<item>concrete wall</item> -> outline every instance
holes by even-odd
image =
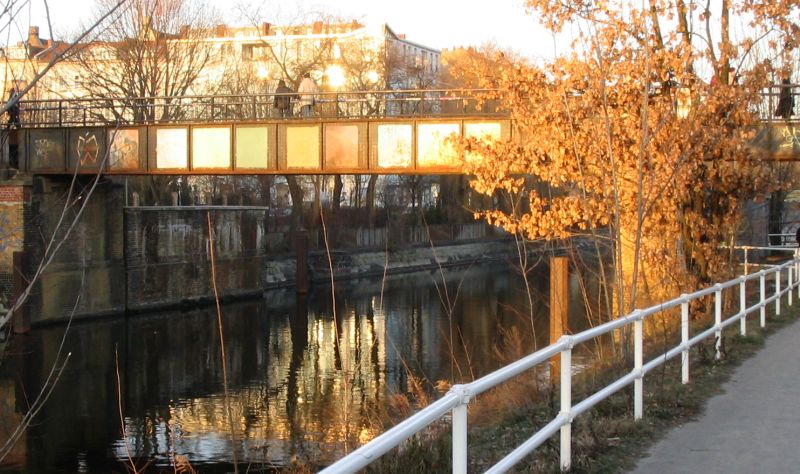
[[[49,178],[35,177],[33,183],[31,206],[31,217],[26,223],[25,249],[29,276],[34,274],[39,263],[53,255],[52,260],[34,285],[29,302],[32,323],[67,319],[73,312],[76,317],[125,311],[122,218],[121,212],[123,195],[120,187],[108,181],[101,182],[90,197],[87,193],[92,181],[86,178],[78,179],[70,196],[70,178]]]
[[[128,310],[144,310],[152,307],[211,299],[213,295],[211,259],[208,244],[208,222],[209,216],[213,227],[215,246],[216,281],[219,294],[225,296],[260,294],[264,287],[266,209],[242,207],[170,207],[164,208],[141,207],[125,209],[125,227]]]
[[[217,284],[221,297],[248,294],[260,294],[264,286],[264,211],[258,208],[209,208],[191,207],[169,208],[125,208],[123,187],[105,180],[98,185],[80,216],[78,210],[85,200],[84,193],[79,200],[74,192],[62,220],[70,185],[70,179],[36,177],[33,184],[30,219],[26,219],[24,247],[28,262],[27,275],[33,275],[39,262],[46,258],[60,241],[66,239],[34,286],[29,300],[31,323],[65,320],[73,315],[77,318],[176,305],[203,300],[213,300],[207,216],[211,216],[215,237]],[[79,180],[77,189],[85,189],[92,184],[89,179]],[[21,214],[16,209],[14,213],[0,213],[0,217]],[[46,250],[54,233],[56,237],[50,250]]]

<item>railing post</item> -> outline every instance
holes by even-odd
[[[565,342],[566,347],[561,351],[560,370],[560,415],[567,416],[568,422],[561,427],[560,432],[560,465],[562,471],[568,471],[571,466],[571,366],[572,336],[563,336],[562,338]]]
[[[798,298],[800,298],[800,249],[799,249],[795,251],[794,259],[795,257],[795,275],[797,276],[796,281],[797,279],[797,289],[798,293],[797,294]]]
[[[744,250],[744,274],[747,275],[749,270],[748,259],[748,248],[745,247]]]
[[[747,316],[745,312],[746,310],[746,280],[743,276],[740,280],[740,312],[742,315],[740,321],[740,334],[745,337],[746,334],[746,318]]]
[[[468,413],[469,394],[465,387],[459,386],[458,388],[461,401],[459,405],[453,408],[452,413],[452,470],[453,474],[467,474],[467,468],[468,452],[467,447]]]
[[[793,305],[793,272],[794,268],[792,266],[788,266],[790,267],[787,267],[788,277],[788,287],[787,285],[788,293],[788,305],[791,306]]]
[[[778,316],[781,314],[780,294],[781,290],[781,271],[779,266],[775,272],[775,297],[776,295],[775,304],[775,315]]]
[[[760,282],[760,327],[764,328],[766,324],[766,302],[765,304],[766,296],[766,280],[765,271],[761,270],[759,274]]]
[[[634,369],[636,376],[634,383],[634,420],[640,420],[643,416],[643,375],[642,371],[643,361],[643,321],[641,316],[637,316],[637,318],[634,322]]]
[[[717,283],[715,294],[715,328],[716,326],[715,337],[716,340],[715,345],[715,359],[720,361],[721,357],[722,331],[721,328],[721,314],[722,302],[720,285]]]
[[[689,384],[689,349],[687,345],[689,340],[689,303],[685,294],[683,296],[684,300],[681,304],[681,341],[685,348],[682,352],[682,384]]]

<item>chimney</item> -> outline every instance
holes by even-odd
[[[188,38],[190,29],[189,25],[182,25],[180,28],[179,32],[179,36],[182,38]]]
[[[261,26],[261,30],[260,32],[262,36],[266,36],[270,35],[271,31],[270,32],[271,27],[271,23],[267,22],[262,22]]]
[[[39,26],[32,26],[29,28],[28,45],[31,49],[44,49],[44,45],[41,41],[39,37]]]
[[[226,25],[222,24],[216,26],[215,35],[219,38],[226,37],[227,35],[227,31]]]

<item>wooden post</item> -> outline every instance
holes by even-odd
[[[300,231],[296,233],[295,242],[296,264],[296,293],[307,293],[309,284],[308,277],[308,251],[309,243],[308,234],[304,231]]]
[[[25,289],[27,284],[25,276],[25,254],[21,251],[13,251],[13,266],[12,283],[13,305],[20,299]],[[14,311],[12,319],[12,326],[15,334],[24,334],[30,331],[30,320],[26,305],[24,304]]]
[[[550,305],[549,330],[549,338],[550,344],[557,342],[568,330],[568,273],[569,261],[567,257],[551,257],[550,262],[550,290],[549,301]],[[559,355],[551,358],[551,380],[557,380],[560,369]]]

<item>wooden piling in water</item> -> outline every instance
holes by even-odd
[[[550,262],[550,281],[549,304],[550,308],[549,317],[549,342],[552,344],[558,341],[562,335],[568,332],[568,312],[569,308],[568,293],[569,261],[567,257],[551,257]],[[560,369],[560,356],[554,356],[551,360],[551,380],[557,380]]]

